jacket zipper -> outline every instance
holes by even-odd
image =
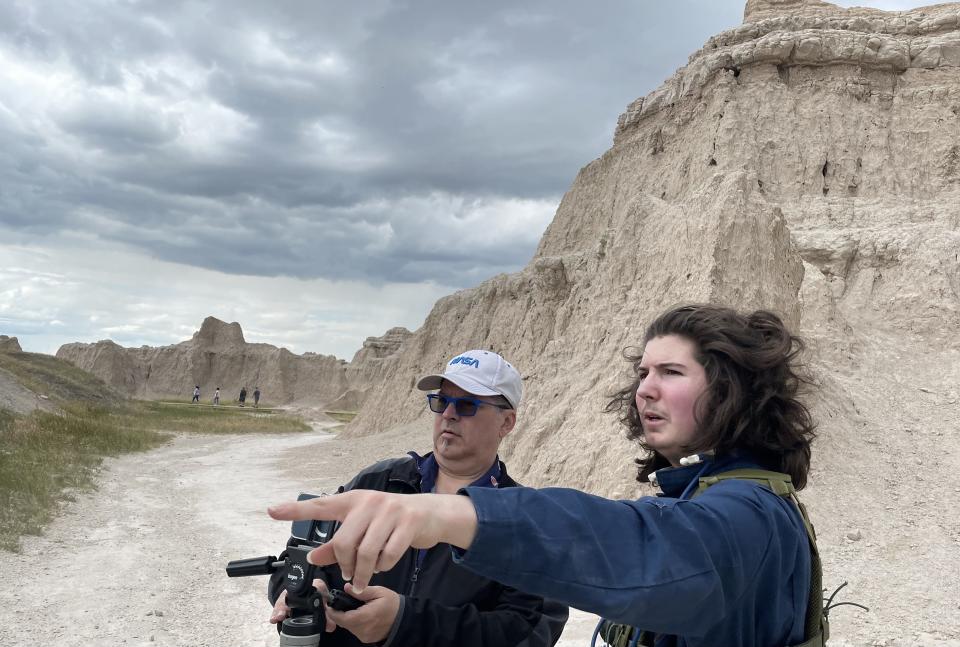
[[[411,578],[409,591],[408,592],[408,597],[413,597],[418,579],[418,576],[420,571],[420,567],[416,566]]]
[[[426,549],[417,549],[414,562],[415,568],[411,577],[409,591],[407,595],[413,597],[419,577],[423,562],[427,554],[428,550]]]

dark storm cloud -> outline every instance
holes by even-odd
[[[741,0],[480,3],[420,2],[125,2],[52,1],[6,3],[0,10],[0,194],[0,234],[24,241],[78,227],[89,236],[122,242],[162,259],[240,274],[472,284],[499,271],[513,271],[529,260],[552,208],[580,168],[609,147],[616,118],[629,102],[653,89],[713,33],[740,22]]]

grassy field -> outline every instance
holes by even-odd
[[[143,451],[159,444],[171,436],[146,429],[121,428],[112,420],[108,409],[77,405],[71,413],[60,415],[38,411],[28,416],[17,417],[7,413],[0,415],[0,507],[4,512],[0,528],[0,548],[17,551],[21,535],[39,534],[46,523],[52,518],[60,502],[72,500],[75,494],[92,489],[94,477],[103,457],[134,451]]]
[[[356,416],[358,412],[346,411],[325,411],[324,413],[339,422],[344,423],[348,423],[353,420]]]
[[[180,401],[134,401],[115,413],[119,424],[135,424],[162,431],[192,432],[218,434],[223,433],[282,433],[311,430],[310,426],[305,423],[302,418],[274,409],[228,406],[193,405]]]
[[[82,401],[109,404],[118,403],[122,400],[122,396],[91,374],[53,356],[43,354],[22,352],[10,353],[0,352],[0,366],[13,374],[19,383],[35,393],[44,395],[54,402]]]
[[[116,401],[109,405],[61,401],[62,415],[36,411],[27,416],[18,416],[0,408],[0,511],[0,549],[17,551],[21,536],[39,534],[63,502],[72,500],[76,495],[93,489],[95,477],[104,457],[149,450],[172,438],[171,432],[223,434],[250,433],[277,433],[307,431],[311,428],[299,417],[271,411],[220,407],[173,406],[162,402]]]

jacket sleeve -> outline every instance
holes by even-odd
[[[801,528],[798,532],[788,502],[756,484],[733,480],[713,487],[695,500],[647,497],[634,501],[615,501],[564,488],[490,490],[467,488],[478,515],[478,532],[468,551],[454,551],[454,559],[476,573],[533,593],[554,598],[610,619],[660,633],[699,635],[728,615],[751,584],[765,560],[802,560],[806,537]]]
[[[503,586],[495,609],[482,611],[474,604],[455,606],[442,605],[424,597],[404,597],[401,616],[395,630],[382,647],[487,647],[494,645],[501,647],[550,647],[557,642],[568,617],[568,608],[561,603],[522,592]]]

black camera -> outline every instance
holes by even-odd
[[[332,589],[324,596],[312,585],[315,579],[323,579],[321,569],[307,561],[307,554],[313,549],[329,541],[339,525],[337,521],[308,520],[292,522],[291,535],[295,543],[287,547],[284,560],[273,556],[266,556],[229,561],[226,570],[228,577],[239,577],[283,573],[283,589],[287,592],[286,603],[291,611],[290,617],[284,620],[280,629],[280,646],[316,647],[320,644],[325,624],[325,606],[341,611],[348,611],[361,607],[364,603],[337,589]],[[302,493],[297,497],[299,501],[314,498],[318,495]]]

